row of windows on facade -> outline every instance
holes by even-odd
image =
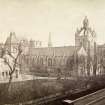
[[[4,71],[6,72],[2,72],[1,74],[3,78],[8,78],[10,75],[10,71]],[[17,69],[15,72],[15,78],[18,78],[19,76],[19,71]]]
[[[27,64],[31,64],[44,65],[45,64],[46,65],[47,64],[48,66],[52,66],[56,65],[54,66],[59,65],[66,65],[68,60],[68,58],[62,58],[58,59],[54,58],[47,58],[49,59],[42,58],[38,57],[40,58],[34,58],[36,57],[30,58],[28,57],[27,59],[25,56],[24,60]]]

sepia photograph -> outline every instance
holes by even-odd
[[[105,105],[105,0],[0,0],[0,105]]]

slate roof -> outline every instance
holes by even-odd
[[[10,34],[7,38],[6,43],[5,41],[5,45],[16,44],[18,43],[18,38],[17,40],[16,36],[14,32],[10,32]]]
[[[30,53],[31,55],[35,55],[42,56],[40,55],[45,56],[72,56],[74,54],[75,50],[75,46],[65,46],[63,47],[51,47],[37,48],[33,48],[30,52],[29,50],[28,55]]]

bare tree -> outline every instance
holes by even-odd
[[[17,65],[19,65],[18,61],[20,54],[21,56],[22,50],[21,43],[19,43],[16,56],[13,56],[11,52],[7,50],[7,53],[11,58],[12,56],[13,62],[12,66],[9,61],[5,58],[4,57],[4,61],[8,66],[10,70],[9,73],[9,81],[7,86],[7,90],[9,90],[13,77],[14,72],[15,73]]]

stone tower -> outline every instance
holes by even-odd
[[[16,39],[16,35],[15,32],[10,32],[10,33],[6,40],[4,47],[5,51],[7,51],[7,50],[11,53],[15,53],[13,54],[17,53],[18,49],[18,45],[19,43],[17,37]]]
[[[96,36],[94,30],[92,30],[89,26],[89,22],[86,16],[83,21],[82,27],[81,28],[76,30],[75,37],[75,46],[77,47],[81,47],[82,45],[87,52],[88,52],[88,50],[89,44],[91,48],[94,47],[95,38]],[[94,52],[94,51],[93,50],[93,52]]]
[[[83,24],[81,28],[79,30],[78,28],[75,34],[75,46],[79,47],[83,46],[85,50],[86,49],[88,45],[88,41],[89,27],[89,22],[86,16],[83,21]]]
[[[86,65],[83,69],[82,67],[83,71],[81,72],[86,72],[86,70],[88,75],[92,74],[91,71],[93,72],[94,70],[91,69],[95,67],[92,66],[96,65],[97,61],[96,60],[96,41],[95,40],[96,36],[95,31],[90,28],[89,25],[89,21],[87,17],[85,17],[82,23],[82,24],[81,28],[76,30],[75,37],[75,42],[76,52],[79,52],[80,49],[83,48],[87,55],[87,57],[85,57],[85,64],[82,65]],[[79,60],[80,60],[78,57],[76,58]],[[94,65],[94,61],[96,61],[95,63]],[[78,66],[79,68],[79,63]]]

